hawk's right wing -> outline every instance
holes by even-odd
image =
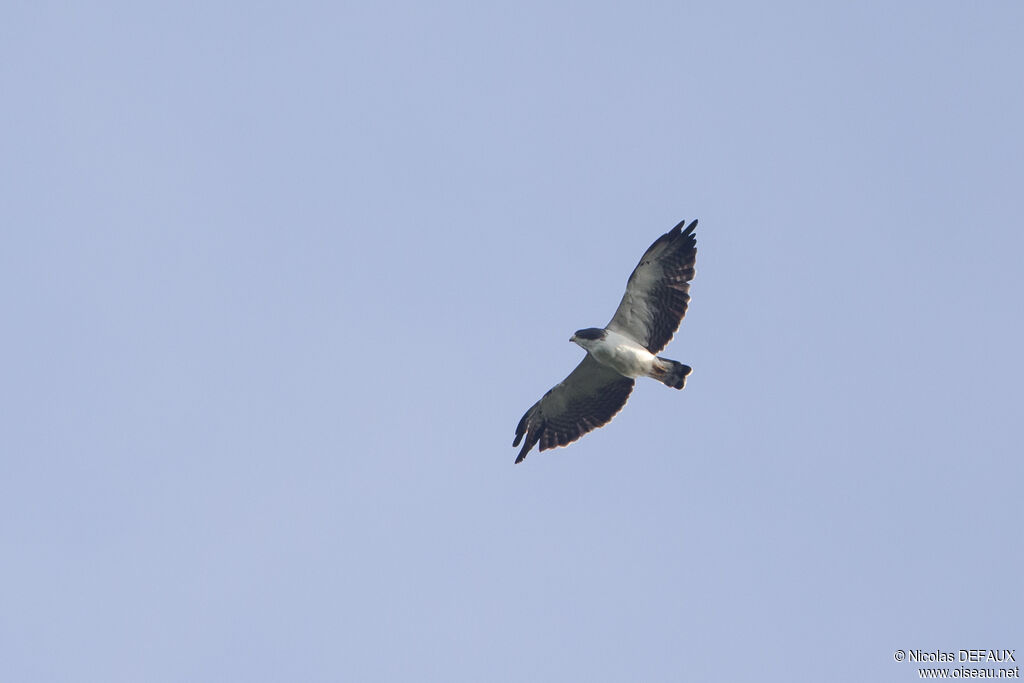
[[[634,379],[626,377],[594,360],[589,353],[568,377],[550,390],[525,413],[517,427],[513,446],[518,446],[525,435],[525,442],[515,462],[519,464],[538,441],[540,451],[568,445],[585,434],[609,422],[624,406],[634,386]]]

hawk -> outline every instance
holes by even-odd
[[[689,366],[657,355],[672,338],[686,312],[689,300],[689,283],[695,275],[696,241],[694,220],[684,230],[685,220],[656,240],[646,251],[629,278],[625,294],[606,328],[588,328],[577,330],[570,339],[587,351],[587,355],[565,379],[550,390],[524,414],[516,429],[513,448],[526,438],[515,462],[522,462],[538,442],[540,451],[568,445],[587,433],[606,424],[622,409],[633,389],[636,377],[648,376],[676,389],[682,389],[691,370]]]

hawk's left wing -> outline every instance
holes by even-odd
[[[684,231],[685,220],[653,243],[648,249],[630,276],[625,293],[607,329],[626,335],[644,346],[652,353],[657,353],[664,348],[673,336],[686,312],[689,300],[689,283],[695,275],[696,241],[694,231],[698,223],[695,219]]]
[[[513,447],[518,446],[525,435],[525,442],[515,462],[520,463],[539,440],[539,451],[567,445],[588,432],[609,422],[624,406],[634,386],[634,379],[626,377],[599,363],[588,353],[568,377],[550,390],[525,413],[517,427]]]

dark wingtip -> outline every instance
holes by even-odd
[[[526,457],[529,451],[532,450],[538,439],[537,434],[536,436],[532,429],[526,434],[526,439],[521,450],[516,459],[515,462],[517,464],[523,461]],[[514,446],[518,444],[519,439],[517,437],[517,440]],[[542,427],[540,431],[544,431]]]
[[[695,219],[687,226],[687,221],[684,219],[677,224],[668,234],[673,237],[680,235],[681,234],[687,236],[692,234],[697,226],[699,220]],[[683,231],[684,225],[685,227],[685,231]]]

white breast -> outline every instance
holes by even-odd
[[[612,368],[624,376],[631,377],[645,376],[649,374],[656,357],[638,343],[616,332],[606,331],[606,337],[593,345],[590,349],[592,356],[599,362]]]

